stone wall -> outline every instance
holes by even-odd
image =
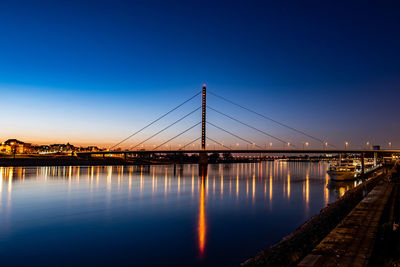
[[[294,232],[283,238],[281,241],[252,258],[241,264],[241,266],[293,266],[309,253],[330,231],[334,229],[339,222],[362,200],[364,196],[376,186],[380,182],[387,178],[388,174],[382,174],[372,178],[356,187],[346,192],[340,199],[321,210],[319,214],[314,216],[307,221]]]

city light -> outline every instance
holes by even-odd
[[[2,112],[0,139],[0,235],[2,266],[51,265],[64,259],[75,265],[179,265],[292,266],[361,264],[379,266],[400,261],[396,252],[400,237],[398,214],[400,169],[400,127],[398,116],[399,43],[400,3],[365,3],[320,1],[315,5],[289,7],[285,2],[252,1],[179,1],[160,5],[149,1],[51,1],[50,5],[41,1],[17,4],[12,1],[1,1],[2,36],[0,68],[7,71],[0,83]]]
[[[307,150],[308,149],[309,143],[310,142],[306,142],[303,144],[303,150],[304,148],[304,144]]]

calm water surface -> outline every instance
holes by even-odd
[[[40,167],[0,168],[0,257],[2,265],[128,265],[179,266],[208,265],[236,265],[276,242],[296,228],[326,205],[343,195],[354,183],[337,184],[330,182],[326,173],[327,163],[316,163],[273,161],[258,163],[209,165],[206,177],[199,176],[198,165],[177,165],[175,173],[173,166],[156,166],[52,167]]]

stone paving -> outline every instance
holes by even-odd
[[[303,259],[297,266],[307,266],[367,266],[368,262],[373,250],[376,238],[380,220],[393,189],[393,183],[382,183],[374,188],[336,227],[336,228],[325,237],[320,244],[315,247],[312,252]]]

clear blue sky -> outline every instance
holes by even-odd
[[[400,80],[400,3],[396,1],[220,1],[0,1],[0,70],[1,116],[0,141],[14,137],[33,143],[68,142],[76,144],[108,145],[120,140],[197,92],[205,81],[208,89],[292,126],[312,134],[340,147],[348,140],[353,147],[360,147],[367,141],[384,146],[390,141],[400,148],[400,128],[398,108]],[[210,105],[230,113],[251,124],[300,146],[301,142],[310,141],[313,146],[320,147],[312,140],[249,114],[209,96]],[[210,112],[209,120],[260,144],[273,141]],[[183,110],[126,143],[132,145],[200,105],[200,98],[186,106]],[[160,143],[200,120],[199,112],[147,145]],[[244,143],[209,126],[209,136],[229,144]],[[176,145],[200,136],[200,128],[195,129],[173,143]]]

